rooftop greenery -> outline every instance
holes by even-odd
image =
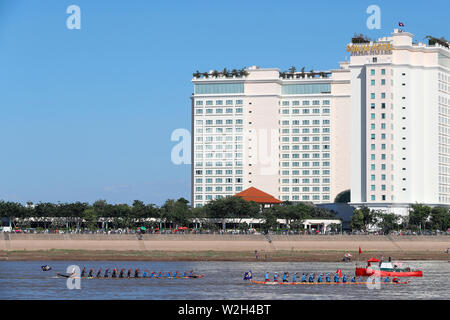
[[[222,77],[227,78],[231,78],[235,77],[235,78],[248,76],[249,73],[247,71],[245,67],[244,68],[238,69],[232,69],[231,71],[226,68],[225,68],[221,71],[213,70],[215,71],[209,72],[201,72],[197,70],[194,74],[193,72],[193,77],[197,79],[201,78],[205,78],[206,79],[210,77],[213,78],[217,78]]]

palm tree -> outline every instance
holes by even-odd
[[[314,77],[315,74],[313,69],[311,69],[309,73],[309,75],[311,78],[315,78]]]
[[[193,77],[198,78],[202,75],[201,74],[198,70],[194,73],[193,72]]]
[[[296,70],[295,66],[291,66],[291,68],[289,68],[289,70],[293,75],[296,71]]]
[[[239,70],[239,76],[244,77],[244,76],[248,76],[249,73],[246,71],[245,67]]]
[[[228,77],[229,76],[229,72],[228,72],[227,68],[224,68],[222,72],[222,73],[224,77]]]
[[[304,73],[305,67],[302,67],[301,72],[301,77],[304,78],[305,78],[305,71]]]

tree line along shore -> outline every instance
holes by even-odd
[[[211,201],[201,208],[193,208],[189,205],[189,201],[183,198],[177,200],[169,199],[161,207],[154,204],[146,204],[139,200],[135,200],[132,205],[124,204],[110,204],[103,200],[99,200],[91,204],[82,202],[66,203],[43,203],[22,205],[21,203],[0,201],[0,214],[3,224],[8,223],[15,228],[59,229],[74,230],[116,230],[120,228],[136,229],[140,227],[156,229],[171,229],[182,226],[213,231],[221,229],[220,219],[235,218],[233,219],[258,218],[264,221],[257,227],[264,232],[289,230],[294,231],[302,231],[304,227],[302,223],[305,219],[337,219],[334,211],[318,207],[311,203],[293,203],[287,202],[267,208],[262,208],[259,204],[252,201],[247,201],[239,197],[228,197]],[[393,214],[384,213],[364,207],[355,209],[349,225],[351,230],[365,232],[375,229],[385,233],[396,231],[412,231],[421,233],[429,230],[447,232],[450,227],[450,209],[443,207],[430,207],[419,204],[411,205],[409,216],[403,217]],[[237,222],[236,229],[248,230],[249,226],[246,222]],[[331,225],[331,231],[338,232],[341,226]],[[285,220],[286,224],[279,224],[279,219]]]

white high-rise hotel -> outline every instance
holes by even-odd
[[[193,126],[192,155],[192,202],[194,206],[201,206],[210,200],[231,195],[252,186],[271,194],[281,200],[329,203],[342,191],[351,189],[351,202],[391,212],[405,213],[408,205],[416,202],[437,205],[450,204],[450,106],[449,91],[450,49],[438,45],[412,44],[412,34],[395,30],[392,37],[379,39],[376,43],[349,44],[350,62],[342,62],[336,70],[317,72],[296,72],[280,73],[280,69],[265,69],[250,67],[245,75],[238,71],[227,77],[217,72],[194,78],[194,93],[192,97]]]

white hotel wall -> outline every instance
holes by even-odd
[[[352,197],[351,202],[357,205],[365,204],[372,208],[400,214],[407,214],[409,205],[417,202],[432,205],[448,205],[439,200],[439,124],[439,107],[438,72],[444,72],[448,73],[448,69],[438,65],[438,52],[450,57],[450,50],[437,46],[432,47],[422,44],[412,44],[412,34],[395,30],[392,38],[379,39],[384,42],[388,41],[393,44],[394,48],[391,55],[377,55],[379,65],[388,63],[386,67],[393,82],[391,87],[393,108],[392,112],[393,138],[392,142],[393,168],[392,174],[395,178],[392,182],[394,201],[389,198],[382,202],[378,201],[372,202],[368,200],[369,181],[364,181],[364,177],[369,169],[367,163],[369,155],[364,155],[363,148],[364,140],[370,137],[368,119],[364,119],[364,111],[368,109],[364,102],[371,103],[364,95],[371,95],[369,86],[364,87],[365,79],[368,75],[363,72],[366,66],[366,71],[378,64],[369,60],[375,56],[352,56],[350,66],[352,75],[351,80],[352,85],[351,94],[352,113],[351,182]],[[392,109],[389,103],[386,108]]]

